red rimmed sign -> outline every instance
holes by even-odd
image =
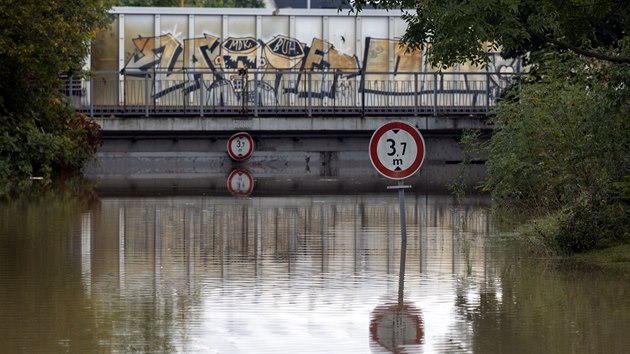
[[[369,150],[370,159],[373,165],[379,173],[388,178],[396,180],[402,180],[412,175],[418,171],[424,161],[425,153],[425,145],[423,137],[415,127],[403,122],[389,122],[378,128],[373,134],[370,141]]]
[[[235,168],[229,175],[227,179],[227,187],[230,193],[235,196],[240,197],[244,197],[248,196],[252,193],[254,186],[254,180],[252,174],[248,171],[244,169],[240,168]]]
[[[244,132],[240,132],[231,136],[227,143],[227,147],[228,153],[233,160],[237,161],[241,161],[245,160],[250,157],[254,149],[254,143],[252,137],[248,133]]]

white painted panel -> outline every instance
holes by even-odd
[[[399,39],[405,34],[407,26],[406,22],[401,18],[397,17],[399,18],[395,18],[394,23],[394,37],[398,39]]]
[[[314,17],[296,16],[296,21],[295,38],[302,42],[303,42],[310,46],[314,38],[321,39],[322,37],[322,17]]]
[[[221,16],[215,16],[195,15],[195,30],[194,37],[203,37],[204,34],[208,34],[217,37],[221,37]]]
[[[183,43],[184,39],[191,37],[188,32],[188,15],[161,15],[161,25],[160,27],[161,31],[160,35],[166,34],[170,34],[174,37],[180,42]]]
[[[228,30],[229,36],[234,38],[239,37],[254,37],[256,34],[256,24],[255,26],[256,16],[228,16]]]
[[[355,21],[354,17],[330,17],[328,22],[329,26],[328,41],[340,52],[349,55],[360,55],[356,51],[356,44],[355,35],[356,37]]]
[[[389,35],[388,31],[389,27],[389,17],[365,17],[362,19],[363,27],[363,37],[370,37],[382,39],[386,39]]]
[[[289,36],[289,16],[263,16],[262,19],[262,29],[261,40],[266,43],[268,42],[276,36],[280,35]]]
[[[125,62],[134,53],[136,48],[132,40],[133,38],[142,37],[154,37],[155,33],[154,26],[154,15],[126,15],[124,24],[125,28],[124,34],[125,40],[124,50],[125,52]]]

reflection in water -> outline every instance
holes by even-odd
[[[404,290],[406,258],[406,248],[407,244],[405,219],[404,190],[399,190],[401,225],[400,269],[398,277],[398,295],[397,302],[393,303],[387,303],[377,306],[372,312],[370,316],[370,336],[372,351],[379,352],[384,350],[394,353],[399,353],[412,350],[418,350],[424,336],[423,325],[420,311],[411,303],[404,301]]]
[[[413,306],[413,304],[402,302],[396,302],[398,303],[378,305],[371,314],[370,330],[371,348],[374,352],[387,352],[398,353],[416,351],[422,351],[421,345],[424,334],[423,324],[420,310]]]
[[[225,197],[102,198],[96,205],[60,198],[2,204],[0,215],[0,346],[5,352],[85,352],[328,353],[402,352],[621,352],[630,345],[626,334],[630,329],[630,285],[614,276],[577,270],[566,270],[538,260],[530,263],[516,244],[496,239],[486,207],[487,198],[471,199],[455,205],[450,197],[411,194],[406,201],[407,240],[403,300],[399,306],[400,225],[397,199],[389,193],[380,195],[231,198]],[[396,327],[404,339],[397,342],[377,325],[394,319],[402,324]]]

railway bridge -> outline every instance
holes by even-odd
[[[245,131],[253,135],[259,157],[273,158],[281,151],[319,154],[330,166],[335,155],[363,150],[372,132],[386,121],[401,120],[416,126],[426,138],[436,140],[428,150],[428,159],[436,161],[458,161],[460,153],[456,142],[464,128],[491,129],[487,121],[488,113],[503,91],[523,69],[519,59],[505,60],[497,53],[489,53],[488,65],[482,68],[471,64],[439,69],[428,65],[423,51],[410,51],[398,41],[407,28],[397,11],[366,10],[353,16],[334,10],[264,9],[127,8],[111,9],[114,20],[110,28],[98,34],[88,65],[92,75],[87,79],[67,81],[66,93],[78,110],[90,116],[103,127],[105,142],[101,150],[101,157],[111,153],[213,152],[225,154],[225,142],[234,132]]]

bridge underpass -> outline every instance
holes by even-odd
[[[371,134],[381,125],[392,120],[404,121],[417,127],[427,140],[426,165],[453,166],[462,159],[459,139],[463,130],[473,128],[491,132],[487,117],[500,96],[522,69],[520,60],[505,60],[497,53],[489,53],[488,66],[461,65],[439,70],[427,64],[423,51],[406,51],[399,41],[407,26],[398,12],[366,11],[357,16],[347,16],[332,10],[307,11],[281,9],[278,13],[261,9],[223,9],[113,8],[113,25],[98,35],[90,60],[91,77],[80,80],[69,80],[65,91],[77,109],[93,118],[103,128],[104,140],[97,163],[88,166],[87,172],[98,176],[143,178],[160,175],[166,179],[184,175],[221,176],[238,166],[254,170],[257,176],[297,175],[314,176],[335,176],[350,174],[369,176],[374,173],[367,157],[367,148]],[[249,160],[236,164],[227,156],[226,143],[231,134],[246,131],[254,138],[255,152]]]

